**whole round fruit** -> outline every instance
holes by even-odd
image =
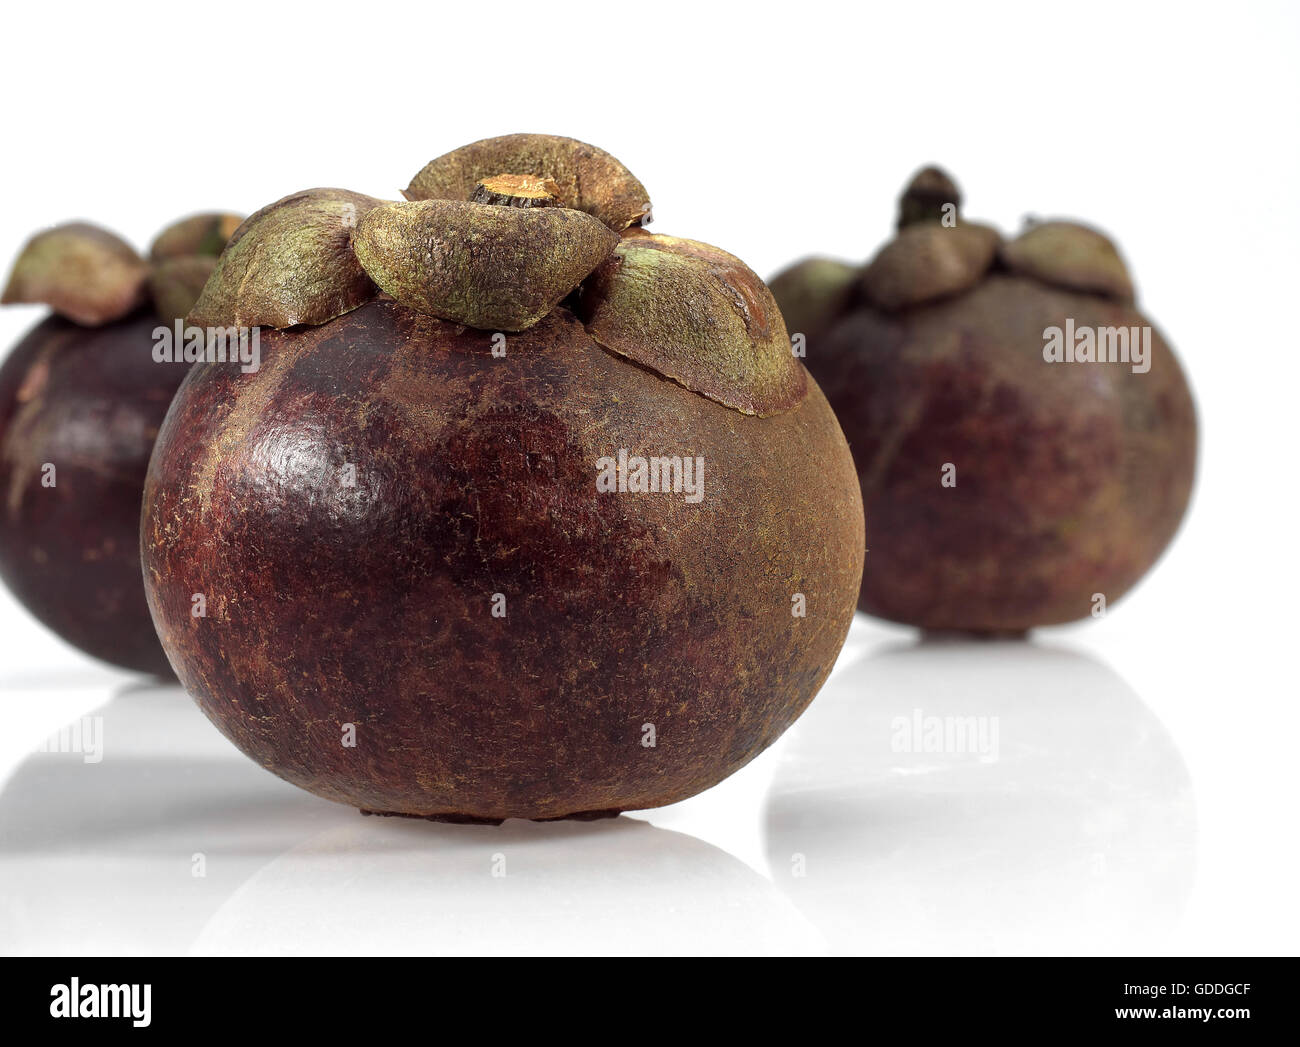
[[[0,369],[0,577],[34,616],[69,643],[102,660],[136,671],[170,672],[147,610],[141,579],[138,532],[144,478],[154,438],[187,366],[183,360],[154,360],[155,329],[187,311],[214,265],[221,245],[239,219],[220,215],[199,215],[170,227],[157,240],[148,263],[113,233],[81,223],[58,227],[36,236],[21,253],[3,297],[4,302],[43,302],[57,313],[41,322],[18,343]]]
[[[164,424],[149,468],[141,540],[150,608],[175,670],[205,713],[248,756],[300,787],[364,811],[460,821],[594,817],[675,802],[717,783],[770,744],[808,705],[829,672],[850,624],[862,567],[862,513],[850,456],[830,407],[796,359],[768,288],[737,259],[703,243],[647,233],[645,189],[609,154],[569,139],[519,134],[466,146],[428,164],[397,204],[334,189],[294,194],[251,217],[233,239],[192,313],[193,322],[266,325],[259,373],[201,362],[186,379]]]
[[[1032,223],[1021,236],[1005,243],[995,230],[960,219],[958,189],[946,175],[931,167],[919,173],[903,195],[898,233],[865,268],[814,258],[790,268],[771,282],[792,331],[806,338],[807,363],[837,413],[855,457],[866,515],[869,557],[858,606],[868,614],[933,630],[1007,634],[1099,614],[1134,585],[1167,547],[1188,505],[1195,469],[1197,434],[1193,402],[1180,366],[1165,340],[1135,308],[1128,272],[1111,242],[1090,228],[1067,222]]]

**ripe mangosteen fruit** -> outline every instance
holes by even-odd
[[[148,472],[141,538],[149,606],[175,671],[206,714],[246,755],[294,784],[365,812],[467,822],[598,817],[680,801],[722,780],[775,740],[809,703],[830,671],[852,618],[863,561],[862,511],[851,459],[832,410],[793,354],[780,314],[765,284],[737,258],[704,243],[646,232],[649,202],[643,186],[611,155],[570,138],[514,134],[461,148],[430,162],[396,203],[327,188],[291,195],[250,217],[235,235],[190,315],[195,324],[260,325],[263,366],[256,374],[202,362],[187,376],[164,423]]]
[[[186,314],[213,268],[224,241],[240,220],[235,216],[208,214],[181,220],[158,236],[147,260],[112,232],[82,222],[60,226],[34,236],[21,253],[3,295],[3,303],[45,303],[54,310],[15,346],[0,371],[0,576],[35,617],[69,643],[98,658],[129,669],[162,674],[170,673],[144,600],[138,540],[141,494],[154,437],[188,365],[154,358],[156,328]]]
[[[995,229],[963,220],[957,187],[945,173],[929,167],[917,175],[902,196],[897,235],[864,267],[819,258],[802,261],[774,278],[771,287],[796,338],[804,335],[808,366],[835,409],[855,457],[866,514],[868,559],[858,606],[869,614],[935,631],[1009,633],[1101,614],[1141,578],[1171,540],[1188,504],[1196,463],[1197,423],[1188,385],[1172,349],[1136,307],[1127,267],[1107,237],[1072,221],[1031,222],[1020,236],[1005,242]]]

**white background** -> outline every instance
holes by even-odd
[[[719,788],[673,808],[591,827],[450,828],[364,818],[282,784],[236,754],[177,692],[148,690],[64,647],[0,592],[0,951],[848,951],[1294,953],[1300,940],[1295,894],[1297,741],[1295,499],[1297,218],[1297,8],[1293,5],[820,4],[781,5],[378,5],[85,6],[9,5],[0,47],[5,153],[0,253],[12,257],[34,228],[80,216],[112,226],[143,247],[162,224],[198,208],[250,210],[301,187],[337,185],[391,198],[429,158],[480,137],[523,130],[573,135],[611,150],[651,189],[657,229],[717,243],[767,275],[807,252],[864,259],[889,232],[897,190],[918,165],[939,161],[963,184],[968,215],[1014,229],[1026,213],[1087,218],[1117,237],[1138,280],[1142,305],[1178,349],[1199,401],[1203,447],[1193,507],[1173,547],[1140,588],[1103,621],[1041,632],[1033,649],[1002,645],[909,650],[911,634],[860,619],[828,690],[779,745]],[[998,717],[1001,760],[903,757],[889,750],[887,724],[914,710]],[[49,731],[111,697],[104,764],[29,755]],[[0,343],[11,344],[41,311],[17,307],[0,314]],[[194,852],[208,858],[208,878],[190,876]],[[489,876],[499,852],[509,875]]]

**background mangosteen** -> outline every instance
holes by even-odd
[[[195,324],[263,325],[261,371],[200,362],[186,378],[163,425],[148,472],[141,540],[149,605],[174,668],[203,711],[247,755],[297,786],[364,811],[459,821],[592,817],[672,803],[714,785],[774,741],[810,702],[831,669],[851,621],[862,569],[863,523],[851,458],[829,404],[793,355],[781,316],[765,284],[739,260],[705,243],[646,233],[647,191],[614,157],[576,140],[540,135],[514,135],[478,142],[431,161],[396,204],[328,188],[298,193],[257,212],[236,233],[190,315]]]
[[[864,267],[814,257],[789,268],[771,282],[791,331],[806,336],[807,363],[836,411],[853,451],[864,500],[869,556],[858,606],[869,614],[928,629],[1010,634],[1102,613],[1152,566],[1176,531],[1189,500],[1197,455],[1197,418],[1186,380],[1169,345],[1136,308],[1130,276],[1112,243],[1095,230],[1070,222],[1031,223],[1019,237],[1004,242],[996,230],[961,218],[959,190],[945,173],[930,167],[918,173],[901,198],[897,235]],[[1104,335],[1107,362],[1084,360],[1089,336],[1098,357]],[[1070,358],[1050,359],[1069,340]]]
[[[60,637],[99,659],[130,669],[162,674],[170,672],[149,616],[141,582],[138,537],[141,494],[153,439],[188,365],[154,360],[154,329],[186,315],[239,218],[208,213],[180,221],[157,237],[147,261],[117,235],[85,223],[66,224],[35,236],[21,252],[2,298],[5,303],[45,303],[55,311],[18,342],[0,370],[0,574],[26,608]]]

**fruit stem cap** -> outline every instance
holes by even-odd
[[[925,222],[941,222],[949,213],[954,221],[960,213],[961,193],[955,181],[943,170],[935,166],[927,166],[915,174],[900,197],[897,229],[901,229]]]

